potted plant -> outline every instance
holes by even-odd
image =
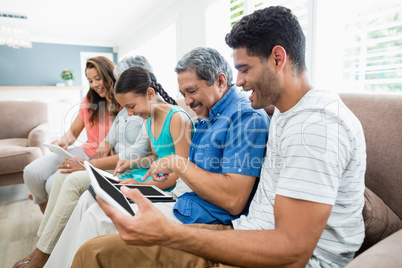
[[[72,80],[74,80],[73,74],[71,70],[66,70],[68,69],[64,68],[61,74],[61,77],[64,81],[66,86],[72,86]]]

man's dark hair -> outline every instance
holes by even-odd
[[[248,56],[256,56],[263,60],[267,60],[273,49],[276,45],[280,45],[285,49],[288,56],[294,67],[297,76],[306,70],[305,57],[305,37],[300,25],[296,16],[292,14],[290,9],[280,6],[272,6],[257,11],[244,17],[237,23],[233,27],[230,33],[226,35],[225,40],[228,46],[232,48],[245,48]]]

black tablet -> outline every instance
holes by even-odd
[[[87,161],[85,160],[84,165],[89,175],[91,181],[91,185],[95,193],[101,197],[101,198],[124,214],[134,216],[135,214],[130,205],[127,199],[118,188],[117,188],[111,183],[101,174]]]
[[[157,187],[153,185],[145,185],[125,184],[115,184],[113,185],[119,189],[120,189],[121,186],[125,186],[132,189],[135,188],[139,190],[142,194],[153,202],[175,202],[175,199],[170,195]],[[127,200],[131,203],[133,203],[134,202],[129,199]]]

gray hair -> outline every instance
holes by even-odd
[[[226,77],[227,81],[227,86],[230,87],[233,79],[232,70],[229,64],[217,50],[210,48],[198,47],[185,54],[178,62],[175,68],[175,72],[178,74],[185,71],[194,69],[198,78],[206,81],[209,86],[213,85],[217,78],[219,73],[223,73]]]
[[[137,66],[146,68],[149,72],[153,72],[153,70],[150,64],[147,59],[143,56],[138,55],[136,56],[129,56],[125,57],[121,60],[118,63],[114,69],[113,73],[116,78],[120,76],[124,71],[131,67]]]

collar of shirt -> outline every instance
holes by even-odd
[[[225,109],[227,109],[230,104],[235,97],[237,96],[238,92],[237,88],[234,84],[219,101],[214,105],[210,111],[209,116],[208,118],[202,119],[197,119],[195,123],[195,128],[200,123],[206,122],[209,121],[211,122],[215,120],[223,113]]]

